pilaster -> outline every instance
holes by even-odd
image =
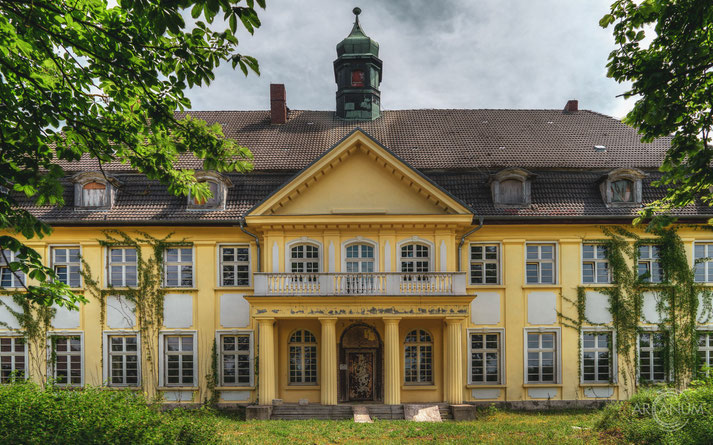
[[[399,332],[399,324],[400,318],[394,317],[384,318],[385,330],[384,355],[385,374],[384,391],[384,403],[388,405],[397,405],[401,403],[400,398],[400,381]]]
[[[446,326],[445,372],[445,389],[444,393],[446,402],[453,404],[460,404],[463,400],[463,394],[464,380],[463,382],[462,324],[463,318],[445,318]]]
[[[321,390],[320,399],[322,405],[337,405],[337,357],[336,334],[336,318],[320,318],[321,326]]]
[[[258,319],[259,351],[258,401],[260,405],[271,405],[276,393],[276,382],[275,365],[274,361],[275,357],[275,336],[274,329],[275,318],[264,318]]]

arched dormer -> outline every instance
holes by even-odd
[[[100,172],[83,172],[74,176],[72,179],[74,183],[74,205],[77,210],[106,210],[111,208],[113,203],[115,191],[115,186],[119,183],[113,178],[107,177]]]
[[[496,207],[525,207],[530,205],[531,201],[531,180],[536,176],[527,170],[516,168],[507,168],[491,176],[490,183],[493,202]]]
[[[642,179],[648,175],[638,169],[628,168],[620,168],[612,171],[600,179],[600,191],[604,202],[607,207],[634,206],[639,206],[642,201]]]
[[[228,188],[232,186],[232,182],[226,177],[218,173],[209,171],[202,171],[194,173],[198,182],[203,182],[208,184],[212,196],[205,200],[201,201],[194,197],[189,193],[188,197],[187,208],[190,210],[221,210],[225,209]]]

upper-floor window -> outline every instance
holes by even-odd
[[[219,250],[220,268],[220,286],[249,286],[250,280],[249,246],[244,245],[238,246],[220,246]]]
[[[295,273],[301,273],[314,274],[319,273],[320,266],[319,247],[312,244],[300,244],[291,247],[290,252],[290,272]]]
[[[638,247],[638,273],[643,282],[650,283],[659,283],[663,281],[663,270],[660,263],[659,256],[659,247],[655,245],[642,245]]]
[[[713,261],[709,260],[713,258],[713,243],[702,243],[696,242],[694,245],[695,278],[695,282],[703,282],[708,283],[713,282]]]
[[[288,347],[289,345],[289,384],[297,384],[316,385],[317,381],[317,341],[314,335],[309,330],[297,330],[290,337]]]
[[[423,244],[414,243],[401,246],[401,256],[400,260],[401,264],[401,272],[406,273],[426,273],[430,272],[430,250],[429,246]]]
[[[501,207],[522,207],[530,205],[531,199],[531,181],[534,175],[526,170],[517,168],[507,168],[492,176],[490,180],[492,197],[495,205]]]
[[[607,206],[628,206],[641,204],[642,200],[642,179],[647,175],[638,169],[623,168],[612,171],[601,179],[600,190],[604,201]]]
[[[10,263],[14,262],[15,258],[15,253],[9,250],[3,250],[0,254],[0,287],[5,288],[14,288],[23,287],[25,282],[25,276],[23,272],[19,270],[13,271],[10,266]]]
[[[136,248],[130,247],[111,247],[108,251],[108,267],[109,271],[108,278],[108,285],[118,287],[133,287],[137,286],[137,255]]]
[[[75,207],[86,210],[95,209],[107,209],[111,207],[114,191],[111,183],[109,179],[100,172],[85,172],[75,175],[73,179],[75,186]],[[112,179],[111,181],[116,182],[116,180]]]
[[[167,248],[164,253],[164,264],[165,274],[164,283],[166,287],[193,287],[193,251],[192,247],[178,247],[176,248]]]
[[[203,183],[208,186],[211,196],[206,198],[199,198],[189,193],[188,200],[188,208],[195,210],[219,210],[225,208],[225,201],[228,187],[232,185],[229,179],[215,172],[204,171],[194,174],[199,183]]]
[[[374,272],[375,266],[374,246],[367,244],[352,244],[346,247],[346,256],[345,260],[346,266],[346,272],[351,273],[370,273]]]
[[[499,273],[500,264],[499,251],[499,245],[495,244],[471,244],[470,251],[470,280],[471,284],[499,284],[500,280]]]
[[[365,76],[366,78],[364,71],[360,70],[353,70],[351,73],[351,86],[354,87],[363,87],[365,83]]]
[[[555,270],[556,264],[555,243],[544,243],[540,244],[526,244],[526,284],[554,284],[556,281],[556,275]]]
[[[433,341],[430,333],[422,329],[418,329],[410,332],[406,335],[404,346],[404,375],[406,384],[433,384]]]
[[[56,274],[59,281],[73,288],[77,288],[81,287],[81,258],[80,249],[77,245],[76,247],[50,247],[52,267]]]
[[[607,246],[600,244],[583,244],[582,249],[582,277],[583,283],[594,283],[599,284],[611,282],[611,277],[607,255]]]

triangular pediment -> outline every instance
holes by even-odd
[[[396,156],[358,128],[252,210],[248,216],[329,215],[465,215],[473,213],[465,205]]]

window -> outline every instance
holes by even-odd
[[[524,187],[522,181],[515,179],[509,179],[500,182],[500,204],[513,205],[524,204]]]
[[[52,247],[51,252],[52,266],[60,282],[68,285],[73,288],[77,288],[81,287],[81,256],[79,247]]]
[[[556,280],[555,275],[555,244],[526,244],[526,280],[527,284],[554,284]]]
[[[164,335],[164,373],[164,381],[166,386],[194,386],[195,382],[194,335]]]
[[[600,190],[603,200],[607,206],[631,206],[640,204],[642,201],[642,181],[647,175],[640,170],[627,168],[619,168],[602,177],[600,181]]]
[[[612,332],[608,331],[583,331],[582,336],[582,382],[598,383],[609,382],[614,378],[612,351],[613,351]]]
[[[355,70],[351,72],[351,86],[354,87],[363,87],[364,85],[365,75],[364,71],[360,70]]]
[[[82,192],[81,205],[84,207],[106,207],[108,199],[107,194],[107,186],[103,183],[94,181],[86,183],[82,187]]]
[[[499,246],[496,244],[471,244],[470,251],[470,280],[471,284],[499,284],[500,280],[499,275]]]
[[[666,341],[665,334],[660,332],[639,333],[639,369],[641,381],[658,382],[662,382],[667,380],[667,367],[665,362],[664,349]]]
[[[292,247],[290,257],[290,270],[292,273],[307,274],[315,274],[319,272],[319,246],[308,244],[301,244]]]
[[[220,269],[221,273],[220,286],[248,286],[250,283],[249,246],[245,246],[222,246],[219,248],[220,256]]]
[[[115,178],[109,178],[101,172],[90,172],[82,172],[74,176],[72,179],[74,183],[74,205],[79,210],[110,209],[114,195],[114,190],[111,183],[119,184]]]
[[[433,384],[433,343],[431,335],[425,330],[418,329],[410,332],[406,335],[405,342],[405,367],[404,372],[406,384]]]
[[[219,183],[215,181],[199,181],[207,184],[210,191],[211,197],[202,200],[196,197],[190,196],[191,207],[196,208],[215,208],[220,206],[222,202],[222,195],[221,197],[222,190]]]
[[[401,247],[401,273],[428,273],[430,270],[430,250],[428,246],[421,244],[408,244]]]
[[[698,346],[699,368],[708,367],[713,368],[713,331],[709,332],[699,332],[698,341]]]
[[[109,270],[108,279],[108,285],[118,287],[133,287],[137,286],[137,253],[135,248],[121,247],[111,247],[108,252],[108,266]]]
[[[108,348],[108,366],[109,366],[107,379],[109,386],[139,386],[140,383],[139,378],[140,356],[139,343],[137,335],[109,335],[107,339]]]
[[[26,347],[24,338],[17,336],[12,336],[8,337],[0,337],[0,383],[8,383],[16,379],[24,379],[26,375]]]
[[[292,334],[289,340],[289,383],[295,385],[317,385],[317,342],[315,337],[309,330],[298,330]]]
[[[250,333],[231,333],[219,335],[220,353],[220,379],[221,385],[228,386],[250,386],[252,383],[252,337]]]
[[[230,179],[214,171],[197,171],[194,176],[198,182],[207,185],[211,196],[206,198],[200,199],[189,193],[187,200],[187,208],[191,210],[220,210],[225,208],[225,202],[226,192],[232,185]]]
[[[165,250],[165,287],[193,287],[193,249],[190,247],[182,247],[180,248],[169,248]]]
[[[557,355],[557,334],[553,332],[527,332],[527,383],[557,383],[557,369],[556,365]]]
[[[487,384],[501,384],[500,362],[501,356],[500,348],[501,346],[500,333],[494,332],[486,332],[484,333],[470,333],[470,340],[471,361],[470,366],[470,382],[476,384],[480,383]]]
[[[82,368],[83,364],[82,353],[82,336],[69,336],[51,335],[50,341],[52,346],[50,360],[51,375],[54,379],[55,384],[61,386],[81,386],[83,381],[82,376]]]
[[[638,249],[638,273],[643,282],[650,283],[659,283],[663,281],[663,270],[661,267],[659,259],[659,247],[654,245],[641,245]]]
[[[531,180],[536,176],[525,170],[517,168],[507,168],[490,177],[491,187],[491,191],[494,204],[499,207],[522,207],[529,206],[531,201]]]
[[[375,283],[373,276],[360,274],[370,274],[374,272],[375,266],[375,254],[373,245],[363,244],[352,244],[346,247],[345,264],[347,273],[358,274],[349,276],[345,281],[346,293],[368,293],[373,291]]]
[[[709,259],[713,258],[713,243],[701,243],[696,242],[694,245],[695,277],[695,282],[702,282],[709,283],[713,282],[713,263],[709,260],[702,261],[705,259]]]
[[[631,203],[635,202],[635,198],[633,181],[625,179],[610,182],[611,192],[611,203]]]
[[[5,288],[12,288],[23,287],[25,282],[25,276],[23,272],[18,270],[14,272],[9,266],[15,259],[15,253],[9,250],[3,250],[0,256],[0,287]]]
[[[582,274],[583,283],[610,283],[611,279],[607,255],[607,250],[606,246],[598,244],[583,244],[583,251]]]

